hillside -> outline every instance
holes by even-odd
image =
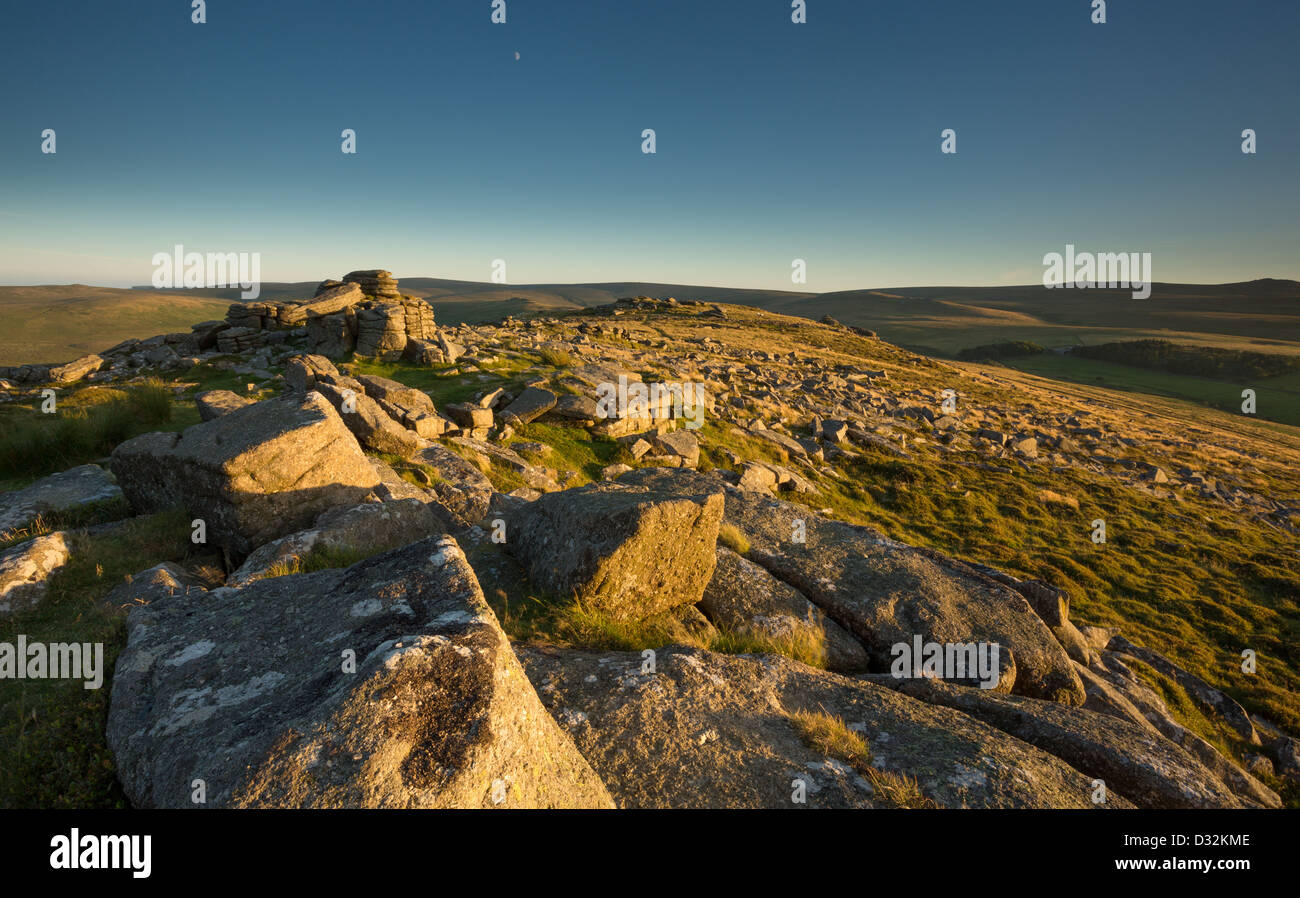
[[[415,300],[403,299],[404,320],[421,331],[368,357],[353,355],[330,328],[278,329],[271,309],[253,346],[234,353],[184,346],[139,369],[147,344],[121,349],[87,385],[62,389],[65,423],[40,415],[34,386],[1,407],[0,477],[14,487],[85,462],[112,467],[118,498],[54,512],[7,535],[11,553],[60,532],[70,548],[39,597],[0,620],[0,635],[108,641],[122,683],[94,694],[73,683],[37,683],[3,708],[0,803],[15,805],[185,804],[193,768],[241,780],[212,799],[235,806],[465,806],[788,807],[792,777],[806,778],[808,804],[823,807],[1095,807],[1093,780],[1105,779],[1112,807],[1241,807],[1300,803],[1300,429],[1163,399],[1053,381],[1006,368],[938,360],[840,327],[739,305],[635,299],[499,323],[430,326]],[[957,676],[900,676],[890,651],[914,639],[1002,646],[984,690]],[[621,382],[703,384],[706,401],[602,415],[596,399]],[[397,308],[358,303],[359,345],[393,330]],[[336,680],[338,647],[354,648],[362,680]],[[236,700],[205,704],[198,683],[215,695],[258,697],[256,723]],[[190,541],[193,518],[208,520],[208,545]],[[98,468],[85,473],[101,491],[114,486]]]
[[[0,312],[6,323],[0,335],[0,365],[66,361],[87,353],[101,351],[133,336],[189,329],[191,324],[223,316],[229,303],[207,296],[182,291],[161,293],[153,290],[123,289],[78,285],[0,286]]]
[[[1001,287],[924,287],[850,291],[783,300],[766,307],[775,311],[814,318],[829,314],[842,322],[871,328],[890,340],[917,350],[952,356],[962,349],[989,343],[1024,340],[1050,348],[1153,337],[1177,342],[1292,354],[1300,353],[1300,282],[1264,279],[1240,284],[1212,285],[1154,284],[1149,300],[1135,300],[1127,290],[1047,289],[1041,286]]]
[[[1124,290],[1047,290],[1041,287],[910,287],[822,293],[728,288],[642,282],[512,285],[418,277],[402,279],[404,292],[430,301],[444,322],[485,323],[512,314],[527,314],[593,307],[625,296],[644,295],[741,304],[816,320],[828,314],[844,323],[872,329],[889,341],[920,351],[954,358],[962,349],[997,342],[1025,340],[1050,348],[1156,337],[1186,344],[1291,354],[1300,354],[1300,283],[1265,279],[1239,284],[1215,285],[1155,284],[1151,300],[1136,301]],[[83,353],[107,348],[132,333],[157,333],[223,314],[226,303],[240,301],[237,289],[158,291],[144,286],[126,290],[74,286],[0,287],[0,308],[10,309],[15,329],[0,338],[0,364],[63,361]],[[311,297],[316,283],[263,283],[259,300],[284,300]]]

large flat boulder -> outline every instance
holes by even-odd
[[[525,424],[534,420],[554,408],[558,398],[556,394],[548,390],[537,387],[528,387],[500,414],[503,421]]]
[[[362,301],[364,297],[359,286],[353,283],[347,283],[327,288],[318,294],[312,300],[299,304],[296,309],[302,319],[329,315],[343,311]]]
[[[95,503],[111,501],[122,497],[122,491],[105,470],[96,465],[85,464],[41,479],[24,488],[0,494],[0,534],[23,528],[39,515],[59,511],[67,511]]]
[[[429,396],[424,392],[384,377],[361,374],[356,378],[363,386],[367,395],[412,410],[424,411],[429,414],[436,414],[435,404]]]
[[[65,364],[51,367],[49,371],[49,379],[56,383],[69,384],[77,382],[100,369],[104,365],[104,360],[100,355],[90,354]]]
[[[332,507],[357,505],[380,480],[337,413],[318,392],[301,397],[287,397],[255,403],[176,433],[149,433],[123,443],[113,452],[111,466],[128,500],[139,514],[180,506],[206,523],[207,539],[240,558],[270,540],[308,527],[322,511]]]
[[[525,566],[535,586],[564,598],[576,597],[589,608],[618,619],[639,620],[680,606],[698,604],[713,573],[718,529],[723,511],[723,495],[719,486],[665,477],[651,486],[635,483],[633,472],[620,479],[546,494],[508,516],[506,547]]]
[[[339,371],[329,359],[322,355],[306,354],[290,358],[285,362],[284,379],[288,389],[301,393],[314,389],[318,380],[328,383],[339,376]]]
[[[516,647],[520,658],[544,702],[606,784],[620,808],[867,808],[885,805],[868,776],[806,744],[789,716],[800,711],[835,716],[868,743],[873,769],[914,779],[924,797],[946,808],[1092,808],[1090,779],[1060,760],[997,729],[948,709],[929,705],[873,683],[811,668],[779,655],[733,656],[674,645],[655,651],[652,672],[641,652],[592,653],[533,646]],[[796,780],[804,784],[806,805],[795,803]],[[1108,806],[1123,807],[1128,803],[1116,796]]]
[[[194,395],[195,402],[201,421],[209,421],[228,413],[251,404],[252,400],[228,390],[210,390]]]
[[[191,807],[195,778],[205,783],[207,807],[416,808],[609,807],[610,797],[598,778],[546,712],[524,674],[454,539],[434,537],[342,569],[262,580],[244,589],[148,589],[127,617],[127,643],[116,664],[107,733],[123,789],[136,807]]]
[[[748,557],[797,589],[861,641],[871,655],[873,671],[890,672],[893,647],[899,643],[911,645],[918,635],[924,643],[955,644],[983,643],[999,645],[999,665],[1015,679],[999,686],[1020,694],[1081,706],[1085,691],[1064,648],[1021,593],[961,563],[931,551],[897,543],[870,529],[824,518],[807,508],[771,499],[749,491],[727,490],[726,520],[740,529],[752,544]]]

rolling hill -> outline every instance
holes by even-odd
[[[1134,300],[1127,290],[1049,290],[1040,286],[986,287],[912,287],[818,293],[640,282],[510,285],[420,277],[399,278],[402,292],[427,299],[446,323],[482,323],[513,315],[556,312],[596,306],[624,296],[644,295],[745,305],[816,320],[827,314],[844,323],[873,329],[888,341],[929,354],[953,357],[965,347],[1022,339],[1051,348],[1154,337],[1181,343],[1300,355],[1300,282],[1270,279],[1223,285],[1155,284],[1149,300]],[[0,364],[60,361],[110,346],[124,338],[187,328],[194,321],[222,316],[228,303],[239,300],[238,288],[157,291],[149,287],[125,289],[69,285],[0,288],[0,306],[11,326],[0,337]],[[263,283],[260,299],[276,300],[311,297],[315,282]]]

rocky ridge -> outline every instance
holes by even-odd
[[[112,486],[138,515],[181,506],[225,555],[225,583],[204,585],[174,565],[145,570],[111,599],[132,606],[114,683],[107,735],[125,792],[136,806],[188,806],[193,777],[207,781],[210,804],[226,806],[529,807],[892,807],[900,781],[941,807],[1280,807],[1282,799],[1240,762],[1184,727],[1134,666],[1136,660],[1185,683],[1202,710],[1256,745],[1279,776],[1299,776],[1294,739],[1178,665],[1115,632],[1072,622],[1070,596],[1046,584],[891,539],[820,504],[848,461],[938,456],[979,470],[1083,469],[1164,499],[1185,491],[1244,512],[1285,534],[1295,530],[1295,501],[1256,494],[1230,475],[1119,457],[1124,441],[1165,444],[1176,461],[1184,438],[1115,432],[1101,413],[959,402],[949,407],[941,390],[898,384],[918,367],[942,384],[944,365],[892,349],[878,368],[764,339],[766,313],[640,297],[571,316],[436,328],[429,304],[400,294],[390,273],[374,269],[323,282],[309,301],[233,305],[225,321],[111,348],[91,362],[7,372],[18,396],[44,382],[127,383],[147,372],[230,371],[256,381],[252,397],[216,390],[193,395],[203,421],[179,433],[149,433],[121,443],[103,469],[61,508],[102,501]],[[624,635],[669,619],[685,641],[630,650],[569,639],[512,637],[508,608],[491,604],[496,595],[528,594]],[[913,641],[999,645],[995,687],[895,676],[892,649]],[[55,546],[46,538],[5,550],[0,569],[20,571],[0,593],[0,615],[36,601]],[[871,746],[870,765],[822,753],[799,734],[798,715],[820,710]],[[654,384],[656,377],[704,386],[695,407],[655,394],[610,413],[597,404],[605,387]],[[71,472],[0,498],[10,531],[34,517],[32,495],[57,495]],[[373,371],[382,363],[460,383],[451,401]],[[565,452],[577,440],[610,450],[584,468]],[[830,322],[820,326],[831,340],[873,338]],[[718,329],[745,314],[751,334]],[[788,646],[811,642],[815,658]]]

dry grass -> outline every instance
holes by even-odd
[[[751,546],[749,541],[742,532],[735,525],[728,523],[723,523],[719,529],[718,542],[742,556],[746,555],[750,550]]]
[[[887,807],[911,809],[937,809],[937,804],[923,795],[915,778],[876,768],[872,764],[869,744],[861,735],[849,728],[842,718],[820,711],[796,711],[787,716],[805,744],[824,755],[845,762],[870,782],[880,803]]]

